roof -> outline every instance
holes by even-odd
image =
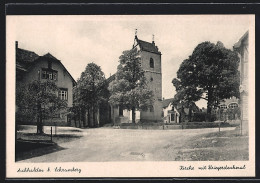
[[[26,67],[24,67],[21,63],[17,62],[16,65],[16,69],[20,70],[21,71],[27,71]]]
[[[54,57],[54,56],[49,53],[46,54],[41,57],[49,58],[54,60],[58,60],[58,59]]]
[[[168,107],[171,102],[172,102],[173,98],[168,98],[170,99],[164,99],[162,102],[162,107],[164,108]]]
[[[114,74],[110,76],[107,80],[108,83],[113,82],[111,81],[115,80],[115,78],[116,74]]]
[[[63,64],[62,64],[60,60],[59,60],[49,53],[46,54],[42,56],[37,55],[35,52],[30,51],[22,49],[21,49],[17,47],[16,50],[16,69],[24,71],[27,71],[28,68],[36,62],[42,58],[45,58],[54,60],[59,62],[63,68],[68,74],[71,78],[73,82],[74,85],[76,85],[76,82],[69,72],[67,70]]]
[[[40,56],[35,53],[31,51],[26,50],[18,48],[16,50],[16,60],[20,62],[30,63],[37,59]]]
[[[239,99],[235,97],[230,97],[232,98],[225,99],[222,101],[221,101],[219,105],[226,104],[224,105],[228,105],[232,103],[239,103]]]
[[[161,53],[158,49],[158,48],[153,41],[152,43],[148,42],[138,39],[137,35],[135,38],[135,39],[137,43],[140,47],[141,50],[144,51],[150,52],[153,53],[160,54],[161,56]]]
[[[235,49],[239,49],[241,45],[244,40],[248,39],[249,31],[247,31],[239,40],[236,44],[235,42],[235,45],[232,47]]]

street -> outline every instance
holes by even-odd
[[[183,130],[143,130],[121,129],[102,128],[88,129],[75,129],[70,131],[75,135],[79,133],[83,136],[82,137],[72,141],[64,142],[58,144],[63,150],[28,159],[18,162],[75,162],[98,161],[165,161],[186,160],[190,159],[183,159],[183,153],[189,151],[194,151],[194,149],[190,149],[190,147],[197,138],[201,138],[201,135],[204,135],[218,132],[218,128],[191,129]],[[222,128],[221,131],[234,131],[234,127]],[[213,147],[207,147],[211,150],[214,149],[214,144]],[[65,127],[59,127],[60,131]],[[203,150],[208,149],[203,146]],[[211,142],[215,143],[215,141]]]

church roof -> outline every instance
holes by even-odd
[[[108,79],[107,77],[107,82],[109,83],[113,81],[114,79],[115,81],[116,74],[111,75]]]
[[[143,51],[151,52],[152,53],[161,54],[161,53],[158,48],[153,41],[152,43],[148,42],[138,39],[137,35],[135,38],[137,42],[137,44],[141,47],[139,48]]]

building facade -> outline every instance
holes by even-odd
[[[72,107],[73,101],[73,87],[77,84],[73,78],[61,62],[61,61],[56,58],[49,53],[42,56],[40,56],[33,52],[19,48],[18,47],[18,42],[16,42],[16,87],[23,85],[29,84],[35,80],[42,82],[49,80],[54,82],[58,86],[59,90],[58,94],[61,99],[66,101],[68,108]],[[60,122],[68,122],[67,115],[68,111],[60,111],[60,114],[55,117],[55,121]]]
[[[180,114],[178,110],[173,106],[172,102],[173,98],[169,98],[171,99],[165,99],[162,101],[163,111],[163,122],[167,124],[172,123],[180,123]]]
[[[249,62],[248,58],[249,50],[248,52],[249,38],[249,32],[247,31],[239,40],[234,46],[234,50],[237,51],[238,54],[240,59],[240,100],[241,110],[241,114],[242,126],[241,124],[242,129],[242,133],[247,134],[248,132],[248,87],[248,62]]]
[[[148,42],[138,39],[137,34],[135,37],[133,48],[138,47],[136,48],[140,51],[141,61],[141,66],[145,72],[145,76],[147,80],[148,88],[152,90],[154,94],[154,104],[148,110],[144,111],[140,111],[140,120],[145,122],[146,121],[151,121],[158,122],[162,121],[162,78],[161,55],[162,55],[157,46],[156,46],[154,41],[151,42],[153,43]]]

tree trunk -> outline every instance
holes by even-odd
[[[81,107],[79,110],[79,128],[81,128],[81,114],[82,116],[81,111]]]
[[[189,105],[189,110],[188,119],[189,117],[188,121],[191,122],[192,112],[192,107],[193,106]]]
[[[209,122],[211,121],[211,117],[212,105],[213,104],[212,99],[212,94],[213,94],[211,90],[208,90],[208,95],[207,110],[207,115],[206,119],[207,117],[206,121]]]
[[[38,133],[42,134],[43,132],[42,117],[41,105],[42,104],[38,103],[37,108],[38,113],[36,114],[38,114],[37,119],[37,133]]]
[[[88,126],[90,126],[90,109],[89,106],[87,110],[88,112],[88,117],[87,115],[88,121]]]
[[[136,117],[135,113],[136,115],[135,111],[135,107],[133,107],[132,110],[132,123],[136,124],[135,123],[135,118]]]
[[[82,111],[82,117],[83,127],[86,127],[86,110],[84,108]]]
[[[95,128],[96,124],[96,120],[95,117],[96,119],[95,112],[95,106],[93,104],[93,125]]]

